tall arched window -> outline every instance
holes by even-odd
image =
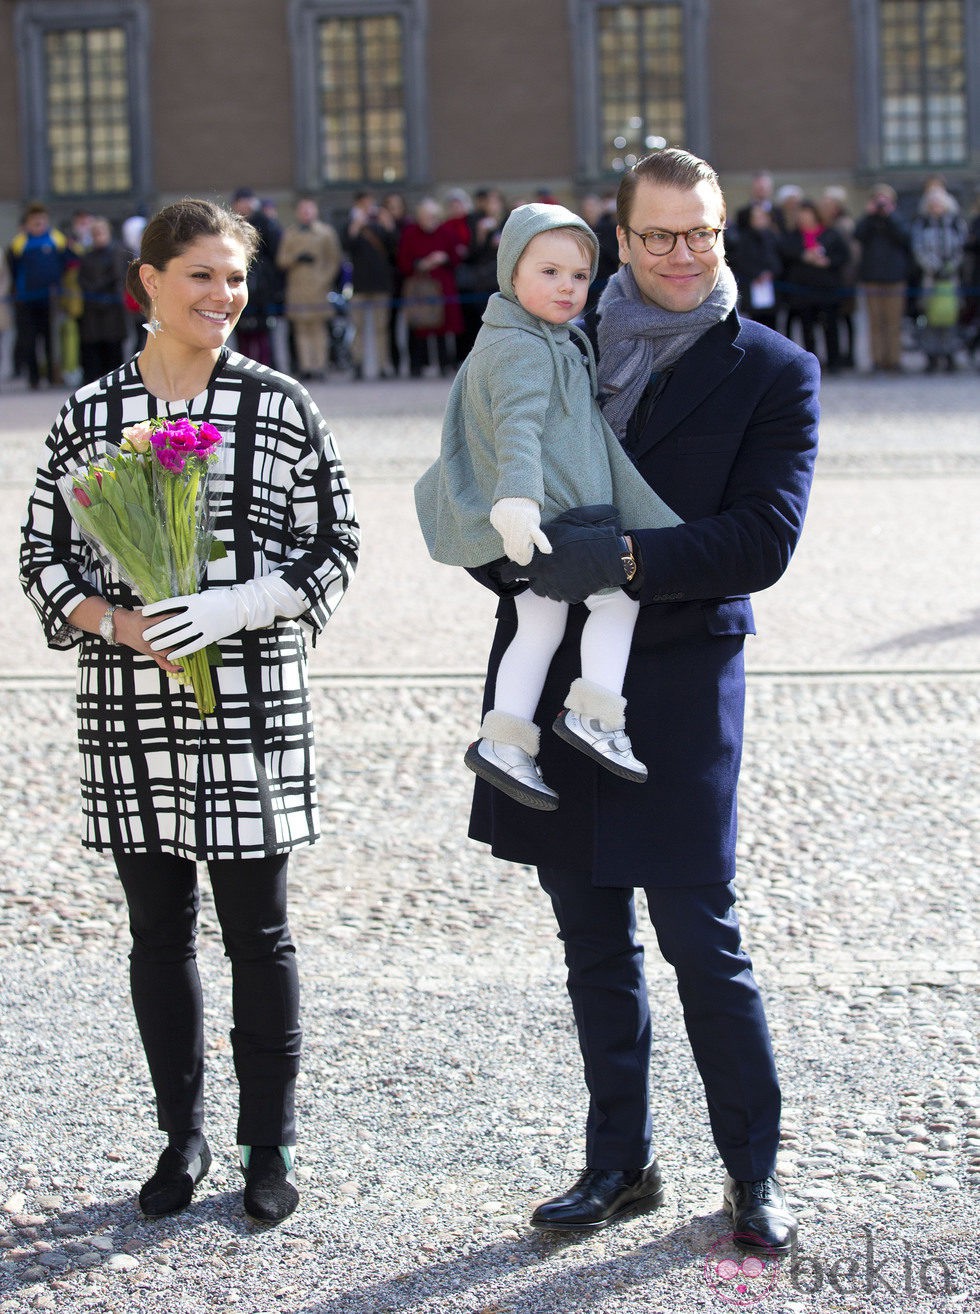
[[[668,145],[680,145],[703,154],[706,149],[707,104],[704,91],[706,2],[697,0],[570,0],[573,59],[576,77],[577,148],[579,177],[593,182],[618,175],[650,151]]]
[[[16,31],[21,75],[21,113],[25,128],[26,193],[55,200],[93,202],[113,198],[142,199],[149,189],[149,129],[147,75],[148,30],[145,0],[40,0],[16,9]]]
[[[980,0],[855,0],[862,157],[866,167],[884,170],[913,170],[976,167],[980,157]]]
[[[419,175],[424,121],[424,9],[418,0],[293,0],[291,19],[297,94],[296,106],[300,185],[311,188],[366,185],[404,185]]]

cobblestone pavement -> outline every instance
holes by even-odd
[[[529,869],[495,862],[464,838],[469,782],[459,756],[475,718],[490,617],[483,592],[426,562],[412,532],[410,482],[434,452],[445,385],[329,386],[317,394],[350,466],[366,524],[365,568],[314,661],[325,840],[293,861],[293,906],[304,980],[305,1065],[301,1088],[303,1207],[285,1227],[262,1233],[244,1223],[233,1166],[234,1092],[227,1038],[229,982],[209,901],[202,912],[201,959],[208,1005],[209,1115],[216,1167],[181,1218],[150,1225],[135,1214],[133,1192],[160,1148],[126,993],[124,914],[107,862],[78,848],[71,678],[65,658],[43,651],[12,580],[2,581],[0,831],[7,860],[0,876],[0,1313],[37,1309],[308,1314],[652,1314],[753,1305],[765,1311],[972,1309],[980,1293],[980,1082],[977,921],[980,616],[977,600],[980,379],[942,380],[834,380],[825,390],[824,451],[807,534],[787,578],[757,602],[760,635],[750,646],[748,733],[741,797],[741,918],[768,1003],[786,1102],[780,1169],[801,1218],[797,1261],[756,1275],[730,1266],[717,1163],[670,976],[654,950],[647,956],[656,1016],[655,1127],[670,1192],[663,1210],[583,1241],[557,1244],[527,1231],[528,1210],[578,1170],[584,1101],[550,912]],[[0,397],[0,482],[20,513],[38,434],[49,417],[44,398]],[[17,526],[2,522],[8,562]]]

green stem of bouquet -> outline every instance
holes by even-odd
[[[168,528],[173,554],[178,594],[189,594],[198,590],[197,566],[194,549],[195,540],[197,495],[200,482],[200,470],[195,467],[185,481],[177,476],[164,479],[164,496]],[[179,659],[184,675],[175,678],[180,682],[191,686],[199,713],[202,717],[212,714],[215,708],[215,698],[211,669],[204,649]]]

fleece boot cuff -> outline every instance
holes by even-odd
[[[577,678],[571,685],[565,704],[568,709],[577,713],[584,718],[598,719],[605,730],[618,730],[624,728],[626,701],[623,696],[584,678]]]
[[[514,746],[522,749],[533,758],[537,757],[540,745],[540,730],[536,724],[511,714],[492,709],[485,714],[480,733],[483,738]]]

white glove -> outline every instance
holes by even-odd
[[[164,615],[168,617],[144,632],[144,637],[155,651],[168,650],[170,660],[189,655],[237,632],[268,627],[279,617],[294,618],[306,610],[309,604],[306,598],[287,584],[279,573],[273,573],[242,583],[177,597],[144,606],[141,614],[150,617]]]
[[[532,498],[503,498],[492,505],[489,517],[491,524],[503,540],[504,553],[509,559],[522,566],[529,565],[535,547],[544,554],[550,554],[552,549],[549,541],[540,528],[540,507]]]

